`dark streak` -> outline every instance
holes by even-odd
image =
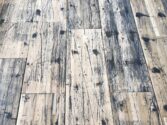
[[[149,17],[149,15],[144,14],[140,12],[137,12],[136,15],[136,17],[140,18],[144,16],[147,17]]]
[[[167,110],[167,105],[164,105],[163,108],[166,112]]]
[[[102,121],[102,125],[107,125],[105,120],[103,118]]]
[[[56,125],[58,125],[58,119],[55,124]]]

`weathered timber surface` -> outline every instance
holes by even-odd
[[[162,120],[166,125],[166,121],[167,113],[165,107],[167,103],[167,97],[166,99],[167,89],[167,79],[166,75],[167,71],[166,68],[167,68],[166,64],[167,60],[166,45],[166,40],[167,40],[164,35],[165,26],[167,26],[166,19],[161,19],[165,17],[160,17],[156,15],[160,10],[151,8],[153,7],[156,8],[156,6],[162,9],[161,10],[161,12],[165,14],[164,10],[163,9],[162,4],[160,1],[156,1],[149,3],[148,2],[148,1],[141,0],[143,1],[136,0],[138,1],[131,0],[131,4],[133,9],[133,13],[140,12],[145,14],[151,16],[150,18],[148,17],[141,17],[140,19],[136,18],[136,22],[137,26],[140,31],[139,33],[140,35],[141,42],[146,59],[147,64],[155,94],[159,108],[160,113]]]
[[[3,125],[15,125],[15,124],[17,118],[17,114],[19,106],[20,97],[21,93],[22,83],[25,67],[25,59],[0,59],[0,124]]]
[[[0,0],[0,125],[167,125],[167,34],[167,0]]]

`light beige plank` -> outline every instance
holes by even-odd
[[[150,92],[144,93],[139,93],[133,92],[135,93],[117,92],[119,93],[114,93],[113,97],[115,101],[114,102],[114,107],[115,107],[114,111],[114,115],[118,117],[117,121],[115,121],[115,124],[128,125],[151,125],[161,125],[160,117],[158,114],[158,112],[157,107],[155,103],[155,99]]]
[[[71,50],[70,55],[71,57],[70,62],[71,60],[70,67],[71,77],[68,77],[67,81],[66,98],[67,99],[66,104],[67,102],[66,111],[67,111],[66,115],[66,124],[70,125],[77,124],[85,125],[96,124],[106,124],[113,125],[111,104],[110,99],[106,70],[104,56],[104,52],[102,42],[101,31],[100,29],[94,30],[96,29],[89,30],[91,29],[87,30],[72,30],[71,37]]]
[[[65,73],[65,61],[66,55],[65,57],[66,45],[66,32],[61,24],[57,23],[37,23],[39,24],[34,24],[34,26],[31,32],[33,37],[30,42],[26,69],[25,73],[23,89],[23,93],[52,93],[50,92],[56,93],[56,89],[60,87],[64,82],[65,76],[64,78],[63,73]]]
[[[52,123],[52,94],[22,94],[21,97],[19,111],[17,122],[17,124],[15,125],[31,125],[29,124],[36,125],[51,125]]]
[[[66,0],[28,0],[7,0],[0,6],[2,6],[1,17],[7,22],[35,22],[39,21],[46,22],[62,22],[60,23],[66,22],[67,15],[66,14],[67,10],[66,5],[67,7]]]
[[[29,44],[29,40],[31,36],[30,35],[30,30],[32,25],[28,23],[3,23],[0,27],[0,58],[26,58],[27,56]]]

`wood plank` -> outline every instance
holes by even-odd
[[[114,110],[114,115],[118,117],[119,118],[115,121],[115,125],[120,125],[118,124],[125,125],[141,125],[139,124],[146,125],[161,125],[161,120],[159,114],[158,116],[158,112],[156,104],[155,99],[150,92],[142,93],[144,92],[140,93],[132,92],[134,93],[121,92],[117,92],[116,94],[115,92],[113,96],[114,100],[114,107],[113,112]]]
[[[70,33],[71,39],[70,43],[71,47],[70,58],[70,68],[72,69],[68,69],[71,73],[70,78],[69,76],[67,80],[66,97],[66,124],[70,125],[79,124],[84,125],[101,124],[105,125],[106,124],[113,125],[111,104],[110,99],[106,70],[104,57],[103,42],[102,44],[101,30],[99,29],[80,29],[78,30],[74,30]]]
[[[25,66],[25,59],[0,59],[0,124],[3,125],[15,125],[16,120],[17,116],[19,103],[22,85],[23,78]]]
[[[34,24],[34,26],[31,32],[32,34],[32,38],[30,42],[26,69],[25,73],[23,89],[23,93],[51,93],[51,92],[55,93],[57,88],[63,86],[65,79],[65,75],[64,75],[66,68],[65,69],[66,57],[66,32],[63,25],[62,24],[56,23],[37,23],[39,24]]]
[[[167,27],[167,17],[166,19],[167,14],[164,9],[163,2],[162,4],[161,0],[153,0],[155,1],[149,0],[145,0],[145,4],[149,15],[150,17],[151,22],[153,26],[153,28],[155,32],[155,34],[156,36],[162,38],[160,37],[164,37],[167,38],[166,32],[167,30],[166,31]]]
[[[68,0],[68,10],[69,8],[68,17],[68,27],[71,29],[97,29],[101,27],[100,20],[99,7],[98,0]]]
[[[13,21],[23,21],[34,22],[38,21],[47,22],[60,22],[65,24],[66,22],[67,15],[66,14],[67,10],[66,6],[67,6],[66,0],[32,0],[19,0],[19,1],[14,11],[15,13],[12,18]],[[21,3],[23,4],[18,4]]]
[[[66,0],[28,0],[8,0],[6,1],[2,3],[1,15],[0,13],[2,19],[3,19],[7,22],[35,22],[39,21],[46,22],[66,22],[67,15],[66,14],[67,10],[66,7],[67,5]]]
[[[53,124],[52,121],[52,102],[52,94],[22,94],[21,97],[20,105],[19,109],[19,113],[17,123],[16,125],[31,125],[29,124],[36,125],[49,125]]]
[[[150,84],[147,68],[138,36],[137,31],[134,20],[133,19],[133,15],[128,0],[123,0],[109,1],[99,0],[101,18],[102,20],[102,29],[104,41],[104,49],[106,54],[105,56],[107,64],[108,73],[108,77],[110,81],[112,91],[123,91],[123,90],[131,92],[147,92],[151,91],[151,82]]]
[[[31,23],[2,23],[4,24],[0,25],[0,58],[26,58],[27,56],[29,44],[29,40],[31,36],[30,35],[31,25],[32,27]]]
[[[159,108],[161,117],[165,125],[165,120],[167,116],[167,113],[165,107],[167,103],[167,97],[166,99],[167,91],[166,93],[167,86],[166,67],[166,63],[165,63],[167,59],[165,48],[166,44],[166,39],[160,36],[155,32],[155,28],[151,20],[155,19],[153,18],[151,19],[147,17],[143,17],[139,19],[137,18],[135,18],[135,19],[137,26],[140,31],[139,33],[143,49],[147,64],[151,79],[155,94]],[[131,4],[133,11],[134,15],[138,12],[148,15],[150,11],[147,10],[147,7],[144,0],[131,0]],[[159,31],[159,25],[157,31]],[[155,20],[154,20],[155,22],[157,21]]]

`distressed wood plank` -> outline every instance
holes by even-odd
[[[167,101],[166,94],[167,96],[166,88],[167,90],[166,67],[166,63],[165,63],[167,59],[165,48],[166,44],[166,39],[160,36],[159,35],[159,27],[158,27],[155,32],[155,27],[152,22],[154,22],[150,20],[154,20],[157,24],[156,19],[147,17],[142,17],[138,19],[139,18],[135,17],[135,20],[138,28],[140,32],[139,33],[143,49],[147,64],[151,79],[155,94],[159,108],[160,112],[160,115],[164,123],[166,122],[167,112],[165,108]],[[150,13],[148,12],[151,12],[146,9],[148,9],[144,0],[131,0],[131,5],[135,16],[136,12],[140,12],[144,14],[149,15]]]
[[[32,25],[29,23],[2,23],[4,24],[0,25],[0,58],[26,58],[27,56],[29,44],[30,34],[30,30]]]
[[[105,67],[104,52],[102,43],[101,30],[99,29],[95,30],[95,29],[90,30],[90,29],[83,30],[81,29],[79,30],[72,30],[71,37],[71,50],[70,55],[71,57],[70,62],[70,67],[71,77],[67,77],[69,78],[66,91],[66,97],[67,101],[66,112],[67,110],[66,117],[66,124],[70,125],[77,124],[85,125],[96,124],[106,124],[113,125],[111,104],[110,99],[107,76]]]
[[[22,94],[21,97],[20,105],[19,109],[19,113],[17,123],[16,125],[31,125],[29,124],[36,125],[51,125],[52,123],[52,102],[52,94]]]
[[[66,68],[65,70],[66,56],[66,32],[64,28],[65,27],[58,23],[38,23],[37,25],[35,24],[32,31],[31,30],[32,35],[33,39],[32,37],[29,47],[29,49],[27,63],[25,74],[23,89],[23,93],[51,93],[51,92],[55,93],[57,88],[62,87],[65,80],[65,75],[64,75]]]
[[[35,22],[39,21],[46,22],[66,22],[67,15],[66,14],[67,10],[66,7],[67,5],[66,0],[25,0],[5,0],[5,1],[1,3],[2,8],[1,10],[0,17],[6,21],[4,22]]]
[[[104,49],[106,54],[105,56],[107,63],[108,74],[109,81],[110,79],[111,86],[110,86],[113,91],[119,91],[126,90],[124,91],[146,92],[151,91],[151,83],[150,83],[147,69],[144,58],[137,31],[130,6],[128,0],[124,0],[108,1],[99,0],[100,10],[102,22],[102,27],[104,42]]]
[[[25,66],[25,59],[0,59],[0,124],[3,125],[15,125],[16,120],[17,116],[20,97],[22,85],[23,78]]]
[[[98,0],[68,0],[68,10],[69,8],[68,17],[68,28],[73,29],[97,29],[101,27],[100,21],[100,17],[99,10]]]
[[[115,121],[115,125],[135,125],[133,124],[138,125],[142,124],[145,125],[161,125],[161,120],[159,114],[158,116],[158,111],[156,105],[155,99],[150,92],[143,93],[139,93],[133,92],[134,93],[120,92],[116,92],[118,93],[114,93],[113,97],[114,99],[114,103],[113,101],[114,107],[114,115],[118,117],[119,118]]]

